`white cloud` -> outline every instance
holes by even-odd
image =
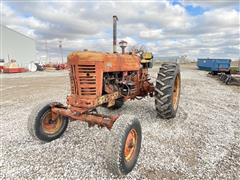
[[[206,7],[210,6],[215,7],[197,16],[190,16],[184,6],[177,5],[173,5],[168,1],[135,2],[137,1],[111,2],[67,2],[63,1],[55,2],[45,2],[41,1],[35,2],[13,2],[3,3],[3,11],[0,13],[3,18],[3,24],[37,39],[39,54],[44,54],[45,40],[48,40],[50,56],[58,56],[59,53],[58,44],[59,39],[63,40],[63,47],[65,55],[71,51],[85,49],[103,51],[112,51],[112,15],[118,15],[119,19],[118,26],[118,37],[128,41],[129,46],[133,46],[144,43],[146,48],[160,56],[178,55],[187,54],[197,56],[222,56],[226,57],[239,56],[239,38],[239,11],[234,10],[234,1],[222,1],[217,4],[215,0],[208,3],[204,1],[187,1],[182,2],[184,5],[189,4]]]
[[[154,39],[152,40],[156,39],[160,39],[164,37],[162,34],[162,30],[160,29],[156,29],[152,30],[148,30],[140,31],[139,35],[141,38],[150,39]]]
[[[210,7],[216,8],[223,7],[232,7],[239,6],[239,0],[182,0],[182,3],[185,5],[191,5],[195,6]]]
[[[220,9],[216,9],[214,10],[205,12],[201,17],[196,20],[200,20],[201,25],[204,26],[212,26],[217,27],[216,30],[217,31],[222,28],[238,28],[239,26],[239,12],[238,12],[235,10],[228,10]]]

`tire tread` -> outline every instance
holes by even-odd
[[[175,79],[178,74],[180,75],[180,72],[179,65],[175,63],[163,63],[161,67],[159,69],[158,76],[156,81],[155,92],[155,104],[158,114],[161,118],[166,119],[174,118],[176,115],[177,108],[176,110],[174,110],[172,102],[172,93]],[[181,82],[181,77],[180,79],[180,84]]]
[[[121,115],[114,124],[114,125],[111,130],[111,134],[108,139],[106,153],[106,157],[108,168],[110,171],[112,173],[116,175],[124,175],[128,173],[129,172],[125,172],[123,167],[120,161],[122,157],[120,156],[121,148],[124,147],[123,141],[122,140],[125,136],[127,132],[125,131],[127,130],[134,124],[138,124],[140,127],[140,131],[141,131],[141,127],[140,123],[134,116],[128,115],[124,114],[126,115]],[[141,145],[141,133],[140,134],[140,147]],[[134,164],[133,169],[135,165],[136,164]]]

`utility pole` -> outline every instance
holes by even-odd
[[[45,43],[46,57],[46,62],[47,60],[49,64],[49,62],[48,49],[47,39],[46,41],[45,39]]]
[[[60,39],[59,44],[60,52],[62,60],[62,65],[63,63],[63,58],[62,45],[62,41]]]

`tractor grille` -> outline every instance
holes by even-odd
[[[95,65],[72,65],[71,68],[70,76],[71,86],[71,90],[72,94],[75,94],[83,96],[92,96],[96,95],[96,69]]]
[[[96,95],[96,70],[95,65],[78,65],[79,78],[80,86],[80,91],[81,95],[85,96],[86,95]]]

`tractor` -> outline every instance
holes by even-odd
[[[126,53],[124,50],[126,42],[121,41],[122,53],[116,52],[117,46],[116,30],[118,17],[113,15],[113,53],[107,53],[90,51],[86,50],[73,52],[68,55],[67,62],[69,69],[71,92],[66,99],[66,106],[58,102],[54,102],[42,103],[34,108],[28,118],[28,129],[30,134],[35,138],[41,141],[49,142],[58,138],[63,134],[68,125],[69,121],[86,121],[90,127],[95,125],[108,128],[110,132],[107,144],[106,151],[107,166],[111,173],[118,175],[125,175],[132,171],[137,161],[141,146],[142,137],[142,133],[140,121],[134,116],[125,114],[121,115],[113,115],[99,114],[96,109],[100,106],[113,110],[120,108],[129,100],[139,99],[149,96],[154,98],[155,102],[155,107],[159,118],[166,119],[175,118],[179,102],[181,81],[179,65],[175,63],[163,63],[159,69],[155,85],[151,82],[151,78],[148,73],[148,69],[152,67],[152,61],[153,57],[152,53],[140,51],[134,51]]]

